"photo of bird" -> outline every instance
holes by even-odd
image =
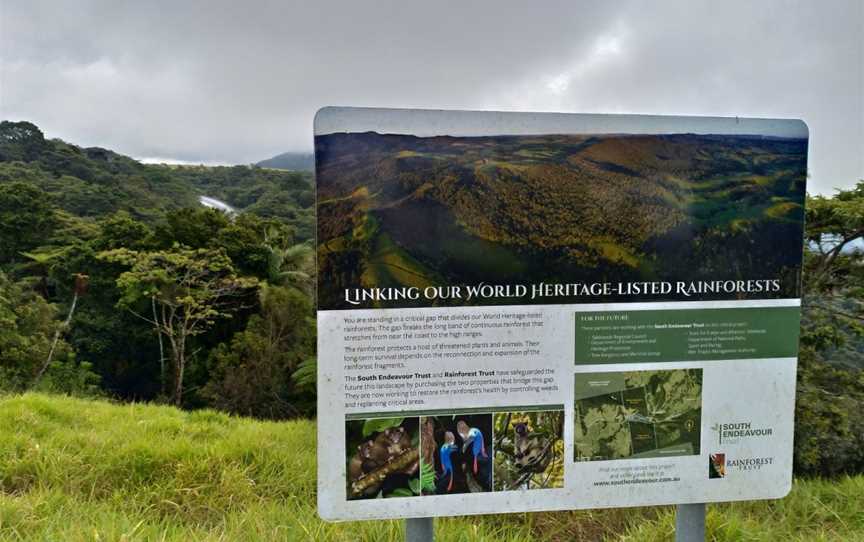
[[[435,495],[484,492],[491,492],[493,471],[492,460],[492,414],[454,414],[424,418],[424,423],[431,423],[431,433],[435,441],[434,449],[435,475]]]
[[[460,420],[457,424],[457,430],[463,441],[462,452],[464,455],[470,447],[473,460],[473,472],[476,476],[478,472],[478,459],[483,458],[488,458],[486,451],[483,435],[481,431],[475,427],[469,427],[465,420]]]
[[[448,431],[445,434],[445,442],[440,449],[440,459],[442,467],[442,471],[441,476],[446,478],[449,474],[449,481],[447,485],[447,492],[451,491],[453,486],[453,482],[454,474],[451,454],[459,449],[458,448],[455,443],[455,437],[452,432]]]

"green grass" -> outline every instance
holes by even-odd
[[[35,394],[0,397],[0,541],[157,541],[402,540],[402,522],[386,521],[329,524],[318,519],[315,508],[315,424],[311,421],[272,423],[232,417],[210,411],[185,412],[167,406],[129,405]],[[834,481],[797,482],[790,498],[779,501],[710,506],[709,530],[714,540],[823,540],[864,541],[864,476]],[[452,518],[437,521],[438,541],[671,540],[673,516],[669,507]]]
[[[833,480],[796,480],[789,498],[773,501],[756,501],[710,506],[706,522],[710,540],[752,542],[796,541],[801,542],[836,541],[864,541],[864,475]],[[671,540],[674,527],[674,516],[669,510],[655,520],[633,528],[620,540],[646,542],[657,542]]]

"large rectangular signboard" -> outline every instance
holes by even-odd
[[[781,498],[790,489],[808,128],[801,121],[789,120],[324,108],[315,121],[318,236],[318,495],[320,516],[334,520],[430,516]]]

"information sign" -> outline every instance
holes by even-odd
[[[318,495],[320,516],[333,520],[410,517],[710,502],[783,497],[791,488],[793,424],[800,303],[800,282],[808,131],[799,120],[324,108],[315,120],[318,286]]]

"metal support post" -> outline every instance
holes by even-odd
[[[434,518],[430,517],[424,518],[409,518],[405,520],[406,542],[433,542],[434,538]]]
[[[683,504],[677,506],[676,519],[676,534],[675,538],[676,542],[704,542],[705,538],[705,504]]]

